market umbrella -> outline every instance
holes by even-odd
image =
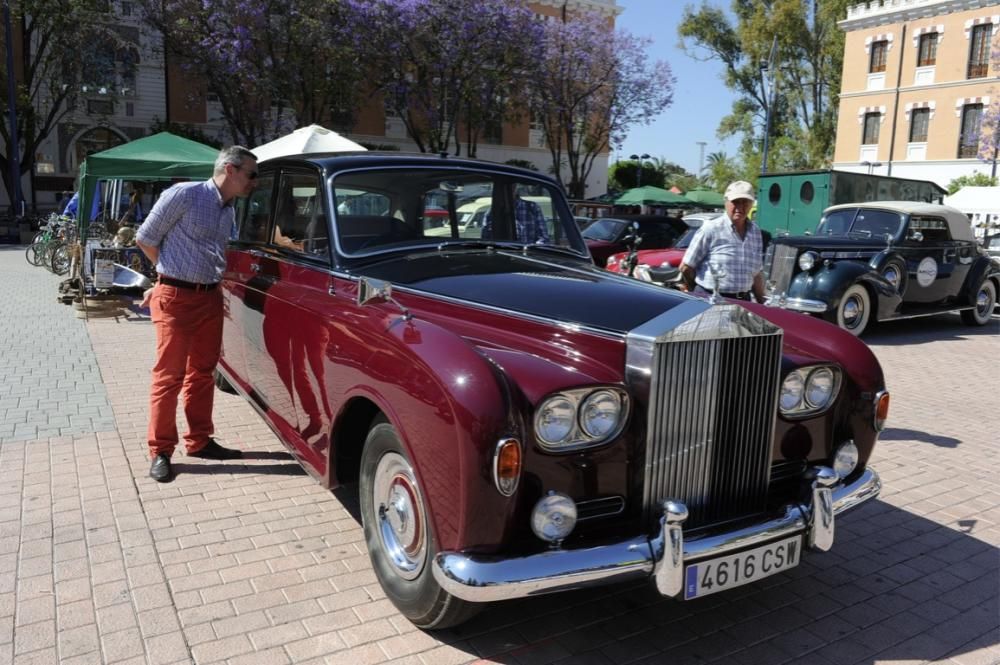
[[[615,200],[615,205],[677,205],[679,206],[690,205],[694,202],[684,196],[673,193],[665,189],[653,186],[644,186],[628,190],[621,196]]]
[[[307,127],[300,128],[286,135],[264,144],[256,147],[252,151],[260,161],[281,156],[308,153],[365,151],[367,149],[335,132],[318,125],[313,124]]]
[[[687,199],[706,207],[716,207],[720,208],[724,206],[724,196],[713,190],[701,188],[697,188],[688,191],[684,194]]]

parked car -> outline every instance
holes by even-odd
[[[775,237],[766,255],[765,270],[773,300],[783,308],[820,315],[857,336],[875,322],[958,310],[967,325],[985,325],[989,320],[1000,286],[1000,264],[993,260],[977,245],[967,215],[953,208],[943,205],[914,202],[876,202],[833,206],[825,210],[814,235]]]
[[[686,216],[682,220],[688,227],[672,247],[665,249],[639,249],[637,253],[637,264],[632,276],[649,281],[653,281],[649,275],[649,268],[664,267],[670,266],[675,268],[679,266],[688,247],[696,232],[706,220],[703,213],[698,213]],[[605,268],[609,271],[624,274],[628,272],[624,262],[630,251],[614,253],[607,258]],[[706,219],[713,219],[719,215],[709,215]],[[645,247],[645,238],[643,238],[640,247]]]
[[[687,224],[677,218],[658,215],[617,215],[619,216],[597,219],[583,230],[583,236],[595,264],[599,266],[605,266],[609,255],[627,250],[626,238],[633,233],[632,226],[634,222],[639,224],[638,232],[643,238],[643,248],[654,249],[672,247],[688,228]]]
[[[307,472],[325,487],[356,486],[365,540],[375,574],[390,601],[417,626],[429,629],[459,624],[487,602],[646,577],[666,596],[694,599],[792,569],[811,552],[831,549],[841,513],[879,494],[879,476],[867,464],[888,413],[889,399],[880,365],[865,344],[835,327],[781,309],[734,301],[716,304],[595,268],[561,191],[553,179],[515,167],[461,159],[372,153],[280,157],[261,163],[257,189],[238,208],[238,237],[229,246],[223,289],[226,313],[218,385],[245,396]],[[490,191],[494,230],[491,239],[462,238],[456,231],[446,236],[429,234],[423,206],[430,197],[459,199],[467,190]],[[520,241],[513,214],[515,192],[525,184],[548,200],[553,227],[547,242]],[[385,214],[346,214],[336,208],[348,189]],[[275,225],[302,244],[290,249],[273,243]],[[289,193],[314,200],[318,205],[279,206]]]

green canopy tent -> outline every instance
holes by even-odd
[[[710,208],[720,208],[724,207],[724,196],[713,190],[701,188],[697,188],[685,192],[684,196],[691,201],[703,207]]]
[[[165,132],[161,132],[97,153],[89,155],[81,165],[79,175],[79,211],[89,211],[95,194],[97,182],[101,180],[116,180],[157,181],[181,179],[209,179],[212,175],[215,161],[219,151],[209,146]],[[86,237],[86,228],[89,223],[88,214],[79,214],[81,237]]]
[[[615,200],[615,205],[648,205],[675,206],[679,207],[692,205],[694,203],[686,197],[655,186],[644,186],[627,190],[624,194]]]

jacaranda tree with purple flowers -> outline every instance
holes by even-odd
[[[569,173],[567,183],[560,167],[554,174],[572,198],[585,198],[585,183],[597,157],[607,152],[611,145],[620,147],[630,126],[649,123],[653,117],[671,104],[675,81],[667,62],[650,62],[646,55],[650,40],[636,38],[626,31],[613,29],[606,18],[595,12],[569,16],[568,20],[545,23],[542,60],[532,70],[532,110],[542,124],[554,165],[567,165]]]
[[[991,90],[991,104],[984,112],[980,122],[979,159],[992,163],[991,177],[997,177],[996,166],[1000,151],[1000,87],[994,86]],[[994,40],[991,56],[993,72],[1000,71],[1000,34]]]
[[[474,156],[480,132],[486,123],[497,119],[510,119],[517,109],[516,90],[525,70],[536,60],[541,33],[533,14],[521,0],[371,0],[363,27],[379,54],[371,62],[372,79],[384,99],[386,110],[402,119],[411,138],[421,151],[462,153],[463,140],[469,154]]]
[[[142,0],[149,20],[164,34],[169,57],[179,61],[190,77],[195,98],[209,92],[217,97],[234,142],[256,145],[288,132],[296,125],[319,123],[348,124],[357,107],[362,85],[364,42],[357,29],[362,4],[355,0]]]

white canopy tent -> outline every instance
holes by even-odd
[[[367,151],[364,147],[329,129],[314,124],[307,127],[299,128],[291,133],[252,149],[260,161],[287,155],[307,153],[340,152]]]
[[[948,205],[959,210],[968,215],[975,234],[978,238],[982,238],[986,235],[994,236],[1000,233],[1000,187],[984,187],[966,186],[954,194],[944,198],[944,204]]]

